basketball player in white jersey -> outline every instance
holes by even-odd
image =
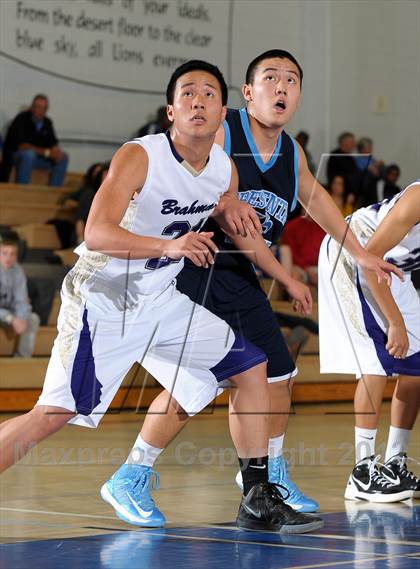
[[[406,466],[409,438],[415,422],[420,401],[420,301],[409,274],[420,265],[420,180],[418,180],[392,198],[356,211],[350,218],[350,227],[367,250],[393,263],[405,273],[404,283],[393,277],[391,287],[381,284],[367,272],[357,269],[352,260],[329,235],[324,238],[319,257],[319,316],[321,373],[354,373],[359,379],[354,401],[356,465],[350,476],[345,493],[347,499],[360,499],[376,502],[393,502],[420,496],[420,481]],[[387,376],[399,376],[393,395],[391,407],[391,424],[385,458],[385,467],[379,466],[375,454],[375,442],[380,409]]]
[[[107,409],[124,377],[134,362],[139,361],[171,394],[182,412],[191,415],[200,411],[215,397],[220,383],[228,379],[235,388],[231,398],[230,428],[249,493],[242,499],[237,522],[243,528],[298,533],[318,529],[323,523],[320,518],[298,513],[283,503],[278,487],[268,482],[268,428],[267,411],[269,404],[265,354],[232,330],[225,322],[177,291],[174,280],[186,256],[199,266],[210,266],[216,249],[211,233],[197,233],[228,188],[236,192],[237,175],[228,157],[219,146],[213,144],[215,135],[226,113],[227,87],[220,70],[206,62],[191,61],[178,68],[167,85],[173,96],[167,113],[173,125],[171,134],[151,135],[124,145],[113,158],[108,175],[95,198],[86,227],[85,242],[78,249],[80,259],[64,280],[58,330],[41,395],[35,408],[26,414],[2,423],[0,432],[1,471],[16,461],[17,444],[23,453],[68,423],[95,428]],[[116,476],[107,486],[107,498],[111,503],[125,492],[125,478]],[[161,514],[150,499],[145,515],[149,525],[162,525]],[[137,481],[138,490],[151,484],[150,471]],[[126,498],[138,512],[132,495]]]

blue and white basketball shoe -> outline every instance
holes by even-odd
[[[150,490],[159,490],[159,475],[149,467],[140,465],[123,464],[105,484],[101,488],[101,497],[114,508],[116,515],[122,520],[133,525],[145,527],[163,527],[166,521],[164,516],[157,507],[150,494]]]
[[[283,456],[269,459],[268,464],[268,469],[269,481],[282,486],[288,491],[289,495],[284,501],[284,502],[295,510],[304,513],[318,512],[319,508],[319,504],[314,500],[304,495],[304,494],[290,479],[288,473],[288,465]],[[242,474],[240,470],[236,477],[236,482],[239,488],[243,491]]]

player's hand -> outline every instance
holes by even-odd
[[[371,271],[375,272],[378,280],[378,283],[385,282],[389,285],[391,284],[391,275],[394,274],[403,282],[404,281],[403,272],[394,265],[385,261],[379,257],[368,252],[364,250],[364,253],[357,261],[361,267],[365,270]]]
[[[214,233],[212,232],[203,232],[199,233],[195,232],[189,232],[181,237],[168,241],[165,251],[165,255],[172,259],[178,260],[185,256],[198,266],[207,268],[214,263],[214,256],[218,251],[216,244],[212,240]]]
[[[389,354],[395,358],[400,359],[405,358],[408,352],[409,342],[406,328],[403,322],[396,324],[391,324],[389,327],[387,336],[388,340],[386,345],[386,349],[388,350]]]
[[[313,302],[311,292],[308,286],[299,281],[295,279],[291,278],[289,283],[286,286],[286,290],[289,295],[293,300],[292,304],[295,311],[301,314],[310,315],[312,311]]]
[[[11,324],[16,334],[19,335],[23,334],[27,329],[28,324],[26,320],[21,318],[16,317],[12,320]]]
[[[247,203],[238,199],[225,198],[221,208],[215,212],[215,218],[219,217],[218,222],[220,221],[222,227],[228,234],[239,235],[246,237],[250,235],[255,238],[262,233],[262,227],[258,216],[254,208]]]

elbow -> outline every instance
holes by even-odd
[[[92,250],[97,250],[99,249],[98,242],[99,244],[98,235],[98,231],[94,229],[91,225],[92,224],[87,223],[84,229],[84,234],[83,236],[87,249]]]

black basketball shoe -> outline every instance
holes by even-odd
[[[392,457],[386,462],[382,471],[383,476],[395,484],[399,485],[403,488],[412,491],[413,498],[420,498],[420,479],[412,472],[408,471],[406,464],[407,462],[407,454],[402,452]]]
[[[377,462],[378,457],[372,456],[364,458],[356,464],[349,478],[344,497],[349,500],[355,500],[360,499],[380,503],[387,503],[405,500],[412,497],[412,491],[392,482],[383,475],[383,466]]]
[[[318,529],[323,526],[323,521],[319,516],[299,513],[289,506],[284,503],[282,495],[280,491],[281,486],[268,482],[264,482],[253,486],[246,496],[243,496],[240,506],[237,518],[236,523],[239,528],[249,530],[270,531],[282,534],[293,534],[310,532]]]

